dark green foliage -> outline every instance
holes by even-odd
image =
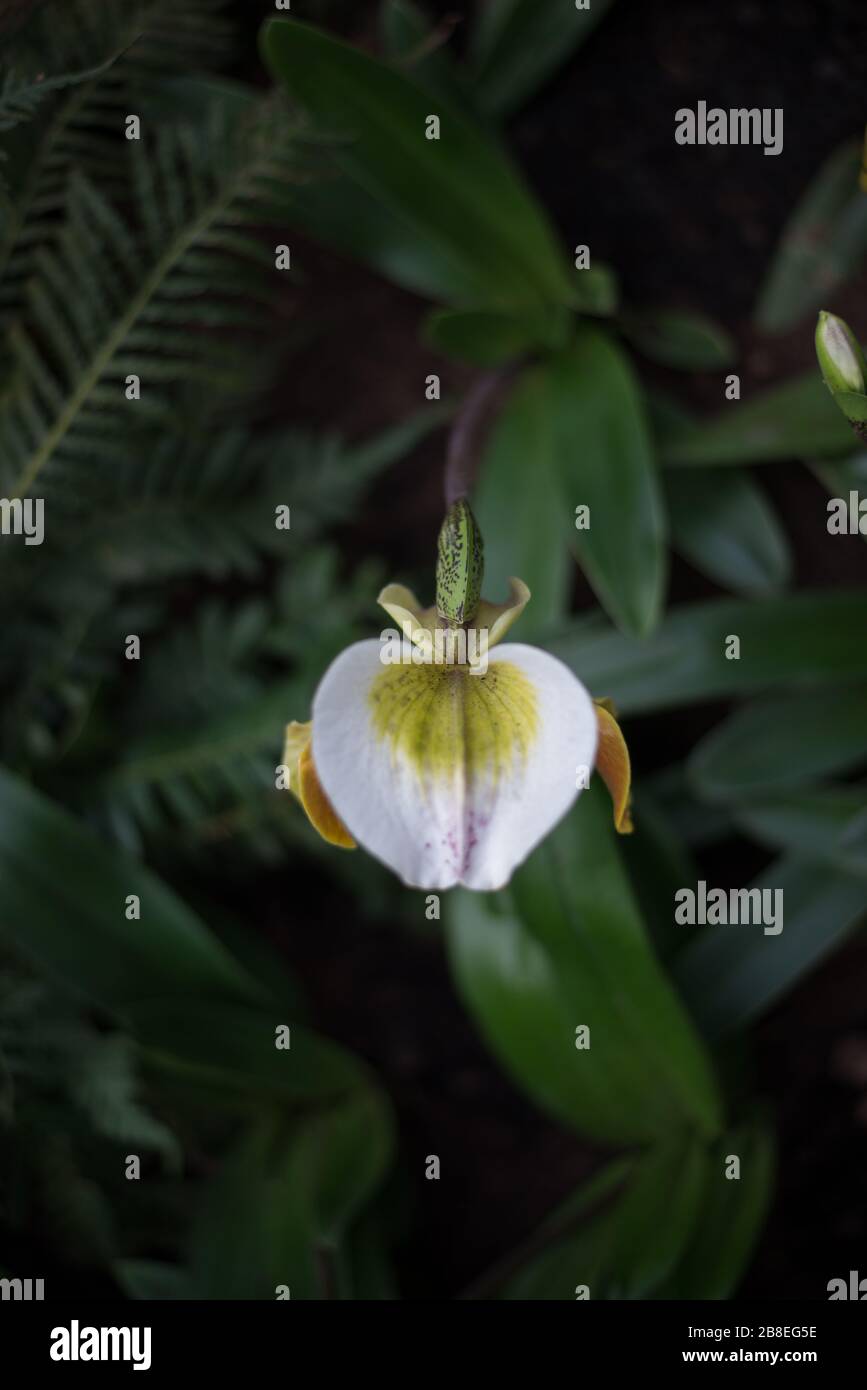
[[[153,99],[162,73],[211,66],[227,50],[230,30],[221,14],[226,0],[130,0],[130,4],[116,5],[99,0],[66,0],[41,6],[8,55],[0,93],[0,131],[13,133],[6,142],[7,180],[0,204],[0,312],[8,316],[18,306],[36,252],[56,231],[70,171],[76,168],[99,178],[101,186],[123,187],[123,117]]]
[[[437,409],[351,448],[337,436],[265,424],[256,400],[293,343],[276,293],[275,245],[282,241],[282,200],[302,157],[282,98],[193,73],[222,54],[228,30],[212,0],[158,0],[132,5],[82,0],[43,6],[18,43],[1,82],[0,117],[5,179],[0,227],[0,494],[44,502],[45,541],[34,549],[4,535],[0,595],[0,758],[4,763],[0,879],[0,1234],[44,1233],[54,1259],[109,1271],[136,1296],[149,1271],[167,1270],[159,1288],[189,1289],[178,1264],[189,1238],[194,1272],[202,1220],[189,1235],[190,1189],[203,1151],[219,1156],[236,1127],[214,1119],[213,1097],[253,1122],[249,1146],[278,1120],[288,1162],[307,1170],[309,1153],[334,1157],[313,1227],[313,1192],[285,1213],[281,1236],[298,1269],[314,1267],[321,1241],[347,1269],[354,1259],[355,1225],[391,1159],[388,1102],[348,1056],[297,1026],[298,994],[263,945],[253,951],[238,923],[218,912],[213,931],[131,856],[159,855],[169,875],[195,857],[219,857],[227,838],[255,855],[298,853],[308,834],[274,784],[286,720],[305,716],[321,664],[362,628],[383,576],[369,567],[349,586],[327,531],[352,517],[367,485],[443,417]],[[189,1058],[194,1004],[215,1010],[201,1021],[201,1057],[220,1035],[230,1044],[216,1081]],[[140,996],[185,995],[183,1026],[174,1034],[164,997],[154,1022],[128,1012]],[[249,1192],[252,1225],[271,1223],[271,1197],[258,1187]],[[224,1017],[225,997],[261,1001],[265,1014]],[[125,1182],[125,1154],[139,1155],[149,1181]],[[292,1023],[292,1056],[274,1051],[275,1026]],[[184,1107],[172,1101],[168,1076],[188,1076]],[[351,1164],[361,1128],[368,1158],[356,1178]],[[365,1236],[382,1286],[383,1242]],[[128,114],[141,115],[141,140],[124,138]],[[142,641],[143,660],[126,661],[129,635]],[[141,399],[127,399],[130,376],[141,379]],[[139,895],[142,921],[128,905],[127,893]]]
[[[736,1289],[765,1216],[773,1168],[772,1134],[750,1098],[747,1069],[717,1044],[753,1021],[862,920],[867,902],[862,784],[842,780],[863,771],[864,590],[784,594],[792,569],[783,527],[748,468],[804,452],[829,491],[856,487],[864,470],[815,372],[699,420],[643,388],[617,332],[669,367],[725,372],[735,349],[715,324],[689,311],[623,309],[615,323],[617,284],[607,267],[577,268],[493,130],[589,36],[608,4],[564,26],[560,3],[493,0],[470,35],[462,66],[416,3],[387,0],[382,17],[390,62],[381,62],[303,23],[270,22],[262,51],[292,98],[214,75],[229,33],[219,0],[48,0],[17,39],[0,82],[0,495],[45,502],[45,543],[0,542],[0,1240],[38,1232],[54,1259],[98,1270],[130,1298],[274,1298],[288,1274],[293,1298],[391,1298],[393,1115],[383,1091],[362,1062],[306,1026],[297,988],[256,923],[222,903],[272,864],[342,883],[356,915],[421,916],[420,900],[368,859],[327,848],[276,784],[285,722],[307,717],[317,680],[338,651],[370,629],[384,567],[374,558],[351,570],[337,545],[373,481],[450,412],[434,407],[362,443],[269,422],[268,393],[297,343],[292,279],[276,268],[275,251],[296,225],[440,304],[426,327],[428,345],[471,364],[519,367],[482,455],[477,498],[492,599],[516,572],[536,591],[517,640],[538,639],[626,719],[721,700],[743,701],[684,758],[636,787],[636,835],[623,861],[603,792],[595,785],[498,894],[452,894],[441,923],[456,987],[502,1069],[539,1107],[584,1137],[626,1148],[553,1212],[527,1246],[469,1296],[573,1300],[579,1283],[595,1298],[726,1297]],[[674,925],[671,896],[698,875],[701,851],[739,832],[776,855],[755,886],[786,889],[786,934]],[[852,262],[863,211],[837,181],[818,209],[848,208],[845,232],[810,251],[809,303],[830,249],[840,275]],[[667,536],[692,565],[735,595],[666,610]],[[598,613],[570,620],[570,548],[617,628]],[[787,245],[760,318],[782,322],[799,259]],[[433,92],[451,143],[424,140]],[[148,1182],[125,1182],[127,1155],[140,1156]],[[743,1160],[743,1182],[728,1182],[731,1154]],[[141,117],[141,139],[126,139],[128,116]]]

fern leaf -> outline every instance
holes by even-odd
[[[116,179],[125,146],[123,114],[139,110],[148,88],[168,70],[181,71],[217,65],[227,50],[231,27],[219,16],[226,0],[78,0],[55,0],[41,9],[14,51],[0,94],[0,133],[9,132],[49,108],[27,151],[24,176],[11,194],[7,189],[0,241],[0,282],[5,287],[0,303],[6,318],[20,307],[22,288],[31,271],[31,250],[52,240],[56,210],[62,205],[67,177],[73,168],[92,175],[103,189]]]
[[[75,176],[70,184],[68,214],[57,251],[42,252],[39,277],[30,291],[29,310],[40,332],[41,348],[31,336],[11,340],[12,386],[0,413],[0,440],[7,496],[24,496],[53,461],[62,463],[79,430],[91,428],[100,413],[131,423],[165,408],[166,398],[159,388],[161,379],[209,381],[220,392],[229,387],[238,362],[214,334],[190,335],[179,321],[178,300],[188,307],[188,327],[197,324],[196,284],[219,300],[247,290],[250,275],[262,286],[262,270],[248,266],[242,276],[238,272],[236,233],[232,231],[237,210],[255,208],[260,222],[279,218],[280,208],[273,189],[291,174],[291,134],[284,110],[270,99],[250,105],[246,121],[238,122],[234,108],[215,98],[200,134],[198,179],[190,182],[183,166],[190,153],[189,131],[179,128],[159,132],[154,145],[131,142],[131,156],[137,169],[137,219],[126,223],[83,175]],[[139,400],[126,401],[122,383],[132,373],[145,384]],[[41,378],[60,383],[62,399],[49,401]]]

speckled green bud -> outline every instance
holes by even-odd
[[[468,502],[463,497],[451,503],[439,533],[436,575],[436,606],[439,617],[451,625],[463,625],[471,622],[476,612],[480,598],[484,566],[482,537]]]

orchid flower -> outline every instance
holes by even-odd
[[[612,794],[616,829],[630,832],[630,757],[609,701],[593,700],[577,677],[560,661],[536,646],[500,642],[531,598],[526,584],[512,578],[509,601],[498,606],[481,599],[482,539],[468,503],[462,497],[449,508],[439,536],[435,606],[423,610],[410,590],[395,584],[383,588],[378,601],[401,630],[351,645],[327,668],[314,697],[311,722],[287,725],[282,783],[296,795],[313,826],[331,844],[348,849],[360,845],[391,868],[408,886],[437,890],[460,884],[475,891],[503,888],[514,870],[566,814],[596,767]]]

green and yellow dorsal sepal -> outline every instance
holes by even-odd
[[[484,568],[482,536],[467,500],[461,497],[450,505],[439,532],[436,573],[436,612],[441,620],[451,626],[461,626],[472,622],[479,607]]]

